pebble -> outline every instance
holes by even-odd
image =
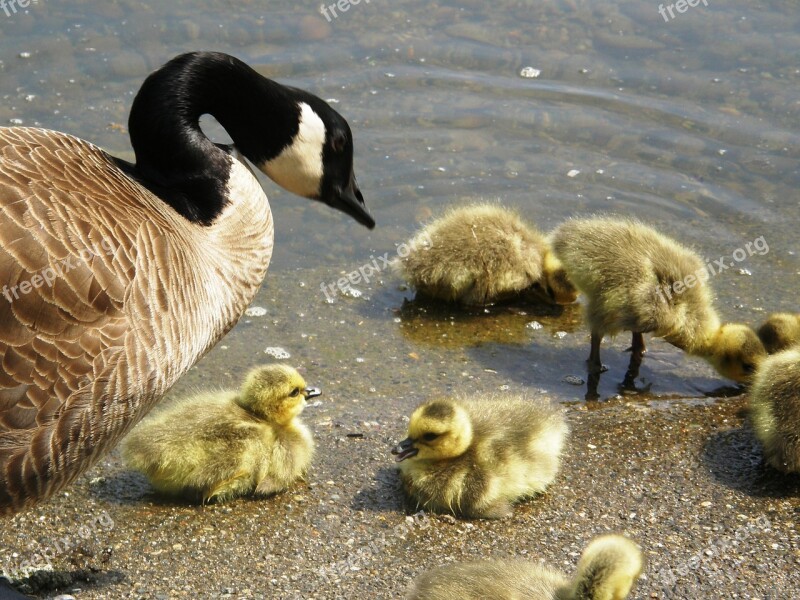
[[[245,315],[249,317],[261,317],[267,315],[267,310],[262,307],[255,306],[249,308],[245,311]]]
[[[264,353],[274,358],[279,360],[286,359],[290,358],[290,353],[284,349],[280,347],[267,347],[264,351]]]
[[[525,66],[527,67],[522,68],[520,72],[520,76],[524,78],[538,78],[541,74],[541,70],[534,68],[530,66]]]

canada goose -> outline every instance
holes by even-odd
[[[765,355],[765,349],[753,329],[743,324],[722,324],[712,304],[712,293],[706,282],[709,277],[705,264],[694,252],[638,221],[612,217],[568,220],[553,233],[553,249],[570,279],[587,300],[586,318],[591,328],[591,347],[587,399],[596,399],[601,366],[599,348],[604,335],[632,331],[632,356],[622,386],[633,390],[645,349],[643,333],[651,333],[690,354],[707,359],[721,375],[740,382],[747,381]]]
[[[750,394],[750,404],[749,417],[757,437],[763,446],[766,461],[777,470],[784,472],[800,472],[800,346],[771,356],[762,363],[756,374]]]
[[[415,580],[406,596],[407,600],[624,600],[643,571],[643,556],[637,545],[627,538],[617,535],[606,535],[594,539],[583,552],[572,579],[554,567],[523,560],[486,560],[442,566],[424,573]]]
[[[81,140],[62,133],[24,127],[0,128],[0,280],[5,284],[0,299],[0,513],[13,513],[63,488],[107,452],[195,362],[232,328],[253,298],[267,271],[273,244],[273,224],[268,201],[242,155],[287,190],[323,202],[346,213],[370,228],[374,226],[353,175],[353,142],[347,122],[325,102],[310,93],[268,80],[236,58],[220,53],[200,52],[180,55],[149,76],[133,102],[128,126],[137,164],[126,163]],[[234,146],[215,145],[202,132],[197,121],[202,114],[211,113],[231,135]]]
[[[562,412],[546,401],[520,396],[499,395],[476,399],[438,399],[421,404],[410,417],[407,437],[391,450],[399,464],[403,486],[410,500],[425,510],[448,513],[469,518],[502,518],[511,515],[511,504],[517,500],[543,492],[557,474],[560,464],[560,456],[567,428]]]
[[[567,304],[575,301],[577,293],[565,276],[562,268],[551,252],[547,240],[536,228],[522,220],[515,211],[493,204],[484,203],[452,208],[445,215],[429,224],[408,243],[408,254],[394,261],[394,268],[423,296],[466,305],[481,306],[515,298],[543,299],[550,303]]]
[[[758,335],[765,347],[768,353],[772,354],[786,349],[800,343],[800,314],[782,313],[775,313],[770,315],[758,330]]]
[[[122,442],[123,459],[129,467],[145,474],[155,488],[163,493],[201,499],[204,503],[211,500],[224,501],[240,495],[268,495],[285,489],[296,480],[304,476],[313,455],[313,440],[310,432],[297,418],[304,408],[307,398],[319,395],[319,390],[306,387],[305,381],[294,368],[277,364],[255,369],[248,374],[240,392],[227,392],[200,395],[180,400],[140,422]]]

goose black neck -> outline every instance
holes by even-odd
[[[237,149],[256,165],[277,156],[297,131],[300,111],[292,90],[265,78],[236,58],[221,53],[197,52],[176,57],[146,79],[133,103],[129,120],[129,131],[136,158],[132,173],[138,180],[189,220],[209,225],[227,205],[227,184],[231,166],[230,149],[215,144],[205,136],[198,123],[203,114],[213,115],[230,135]]]

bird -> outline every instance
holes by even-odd
[[[353,173],[353,136],[346,120],[316,95],[266,79],[238,58],[218,52],[193,52],[177,56],[147,77],[133,102],[128,126],[136,163],[115,158],[90,143],[64,133],[29,127],[0,128],[0,281],[6,284],[0,298],[0,514],[12,514],[56,494],[108,452],[182,375],[236,324],[266,275],[273,246],[273,222],[268,200],[245,158],[286,190],[341,210],[368,228],[375,227]],[[201,130],[199,117],[211,113],[230,134],[233,145],[213,144]]]
[[[800,345],[771,356],[760,365],[750,391],[748,416],[757,437],[763,447],[766,462],[777,470],[786,473],[800,473]]]
[[[512,503],[543,492],[556,476],[560,466],[560,456],[568,428],[562,412],[548,401],[539,398],[520,395],[490,395],[433,399],[418,406],[410,417],[407,437],[391,450],[400,469],[402,483],[410,502],[423,510],[450,514],[466,518],[498,519],[511,516]]]
[[[532,225],[524,221],[515,210],[487,202],[454,207],[422,229],[406,244],[407,250],[392,263],[395,270],[422,296],[466,306],[483,306],[518,299],[556,304],[568,304],[576,301],[577,293],[566,277],[562,268],[550,250],[547,238]]]
[[[320,395],[318,388],[309,388],[296,369],[279,363],[254,369],[246,377],[240,392],[205,393],[179,400],[147,417],[136,426],[121,444],[123,459],[128,467],[143,473],[157,490],[165,494],[199,499],[204,503],[214,500],[221,502],[243,495],[267,496],[284,490],[295,481],[304,477],[313,456],[314,446],[311,433],[298,418],[308,399]]]
[[[707,282],[710,277],[706,264],[691,250],[638,220],[607,216],[567,220],[552,235],[554,253],[563,265],[570,280],[586,299],[585,316],[591,330],[587,400],[598,399],[597,388],[602,367],[599,351],[603,335],[632,331],[632,355],[622,386],[626,390],[634,390],[645,348],[643,333],[651,333],[691,355],[703,357],[722,375],[738,382],[747,382],[767,353],[756,334],[748,325],[736,323],[722,324],[713,305],[712,292]]]
[[[800,343],[800,314],[784,313],[772,313],[760,327],[757,332],[768,353],[772,354],[787,349]]]
[[[413,582],[405,596],[406,600],[620,600],[627,598],[644,568],[643,556],[638,546],[628,538],[618,535],[605,535],[595,538],[585,549],[578,563],[575,574],[571,579],[554,567],[525,560],[504,559],[484,560],[442,566],[423,573]]]

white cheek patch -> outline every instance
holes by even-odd
[[[301,110],[299,128],[291,144],[283,150],[279,156],[260,165],[261,170],[265,172],[271,179],[292,193],[306,197],[315,197],[319,196],[323,175],[323,166],[322,157],[326,136],[326,129],[322,120],[307,103],[300,103]]]

